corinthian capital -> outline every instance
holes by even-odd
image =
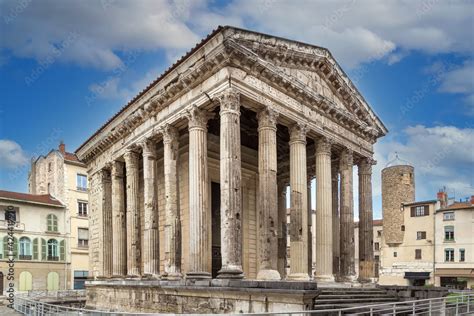
[[[354,166],[353,165],[353,151],[350,149],[346,148],[341,152],[340,163],[340,168],[343,169]]]
[[[376,164],[376,161],[371,158],[367,157],[362,157],[364,158],[359,159],[358,164],[358,170],[359,174],[372,174],[372,166]]]
[[[306,124],[302,123],[296,123],[290,127],[290,143],[293,142],[302,142],[306,143],[306,134],[308,130],[308,128]]]
[[[218,98],[220,105],[220,113],[222,116],[222,113],[229,111],[240,115],[240,95],[234,88],[230,87],[227,87],[218,97]]]
[[[278,119],[279,113],[275,111],[275,110],[268,106],[267,106],[257,114],[258,123],[258,127],[261,128],[272,128],[276,129],[277,117]]]
[[[331,146],[332,144],[327,137],[325,137],[321,136],[323,137],[318,137],[316,140],[316,155],[320,154],[329,155],[331,154]]]
[[[204,110],[200,109],[195,105],[187,112],[186,116],[189,122],[188,125],[188,129],[190,130],[195,128],[206,129],[207,129],[207,123],[209,119],[213,117],[213,114]]]
[[[134,167],[138,167],[138,154],[135,149],[136,148],[128,148],[124,155],[124,159],[126,164],[126,168],[127,170],[130,168]]]
[[[179,133],[178,129],[173,126],[169,124],[165,124],[160,130],[163,136],[163,141],[166,145],[167,144],[178,141]]]
[[[149,138],[145,139],[138,144],[143,150],[143,157],[155,157],[156,153],[156,146],[155,141]]]

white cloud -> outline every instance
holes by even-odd
[[[436,191],[445,186],[450,190],[456,193],[457,198],[467,197],[474,194],[474,149],[472,145],[474,141],[474,128],[460,128],[452,126],[446,126],[426,127],[422,125],[407,127],[403,132],[404,142],[383,139],[375,145],[375,157],[378,162],[374,169],[374,190],[373,194],[380,204],[381,194],[381,171],[394,156],[396,151],[401,158],[408,161],[415,169],[415,178],[416,196],[418,200],[432,199],[436,198]]]
[[[445,73],[441,76],[441,80],[439,90],[441,92],[457,94],[461,94],[465,96],[465,100],[467,104],[471,106],[471,111],[474,115],[474,61],[472,60],[467,61],[461,66],[451,70]]]
[[[0,167],[3,168],[10,169],[20,167],[26,165],[29,161],[25,153],[19,144],[13,141],[5,139],[0,139]]]

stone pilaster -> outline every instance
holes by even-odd
[[[345,149],[342,152],[340,160],[340,184],[341,188],[340,195],[340,274],[343,280],[350,280],[355,276],[354,263],[354,226],[353,203],[353,154],[351,150]]]
[[[287,204],[286,193],[287,187],[284,182],[279,182],[278,185],[278,271],[280,275],[281,279],[283,279],[286,277],[287,255]]]
[[[200,109],[195,106],[188,112],[189,146],[189,220],[190,224],[189,239],[190,244],[189,249],[189,269],[187,273],[187,278],[196,279],[211,278],[211,268],[209,265],[211,253],[211,244],[209,239],[211,226],[211,219],[208,199],[209,199],[208,164],[207,151],[207,124],[210,114],[205,111]]]
[[[159,235],[158,226],[159,220],[158,215],[157,194],[156,171],[156,143],[150,139],[148,139],[141,143],[143,151],[143,166],[144,188],[144,220],[143,243],[143,253],[142,257],[143,263],[143,275],[150,278],[158,278],[159,274]]]
[[[308,271],[311,279],[313,275],[313,263],[316,263],[315,252],[315,247],[313,239],[315,239],[315,235],[313,235],[313,213],[311,200],[312,200],[311,184],[312,180],[312,175],[308,174],[307,183],[307,196],[308,202],[307,200],[308,218],[308,245],[307,249],[308,253]]]
[[[258,205],[260,226],[259,245],[259,270],[257,275],[257,279],[268,280],[279,280],[281,277],[278,271],[278,199],[277,176],[277,138],[276,134],[277,130],[277,121],[278,113],[269,108],[266,108],[258,113],[258,137],[259,145],[258,149],[259,189]]]
[[[373,160],[369,158],[362,158],[359,162],[358,166],[359,186],[359,281],[370,281],[370,278],[374,278],[374,264],[373,241],[373,222],[372,199],[372,185],[371,181]]]
[[[331,169],[331,143],[325,138],[322,137],[316,140],[316,202],[316,276],[319,280],[330,281],[334,281],[333,268],[333,259],[332,255],[333,247],[333,235],[332,228],[333,222],[332,196]]]
[[[181,224],[179,210],[179,197],[178,174],[179,148],[179,134],[177,128],[167,125],[162,129],[164,149],[164,170],[165,192],[165,268],[165,272],[164,277],[169,280],[175,280],[182,278],[181,269]]]
[[[124,171],[124,163],[120,161],[114,161],[111,166],[112,190],[112,197],[113,237],[113,277],[124,277],[127,272],[127,248],[126,225],[125,196]]]
[[[140,260],[141,256],[140,249],[140,228],[139,195],[139,158],[138,153],[132,150],[127,150],[124,156],[126,169],[126,182],[127,186],[126,193],[127,191],[126,200],[127,238],[127,277],[140,277]]]
[[[332,210],[333,218],[332,216],[333,248],[333,272],[337,280],[339,275],[340,243],[340,228],[339,205],[339,162],[333,162],[331,166],[332,195]]]
[[[300,124],[295,124],[290,129],[290,184],[291,194],[290,198],[291,202],[290,225],[290,274],[287,279],[298,280],[309,280],[308,267],[308,254],[307,250],[308,244],[308,220],[307,177],[306,138],[307,126]]]
[[[220,180],[221,208],[220,212],[221,216],[221,245],[222,267],[218,273],[218,278],[243,278],[242,259],[242,211],[241,176],[241,152],[240,129],[240,98],[239,93],[232,88],[228,88],[219,96],[220,108]]]
[[[102,212],[102,237],[103,261],[103,267],[102,272],[104,277],[111,277],[113,268],[112,254],[112,243],[113,239],[112,224],[112,198],[111,181],[110,170],[106,169],[102,169],[99,176],[100,178],[102,190],[102,206],[101,204]]]

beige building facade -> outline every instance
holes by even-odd
[[[445,204],[435,212],[435,241],[436,245],[435,252],[435,285],[461,289],[474,289],[474,196],[469,201],[463,202],[456,202],[450,205]],[[442,191],[439,194],[442,200],[446,193]],[[448,199],[444,198],[445,202]]]
[[[32,290],[57,290],[70,288],[70,258],[66,250],[66,246],[68,237],[66,223],[67,214],[66,207],[59,201],[49,195],[34,195],[0,190],[0,292],[6,292],[9,288],[9,283],[14,282],[14,293]],[[10,280],[13,275],[14,281]]]
[[[352,173],[354,164],[358,164],[361,219],[362,278],[370,278],[373,274],[372,227],[371,169],[373,162],[373,145],[387,130],[344,74],[326,49],[231,27],[221,27],[210,35],[112,118],[75,152],[87,165],[90,182],[91,275],[97,280],[89,283],[89,305],[104,308],[118,301],[110,292],[116,281],[102,281],[110,277],[129,284],[128,295],[141,295],[141,290],[124,279],[129,278],[152,282],[158,278],[179,282],[217,285],[210,279],[235,280],[247,279],[308,281],[313,278],[322,282],[354,278],[353,202]],[[316,230],[312,237],[310,222],[308,184],[312,177],[316,177]],[[340,233],[340,271],[334,271],[334,253],[333,226],[338,226]],[[285,233],[290,236],[289,246],[290,268],[288,274],[283,270],[286,253]],[[286,194],[288,185],[291,204],[289,230],[286,229]],[[311,271],[311,239],[315,239],[316,266],[314,276]],[[266,307],[268,311],[282,308],[276,300]],[[158,311],[164,307],[157,305],[137,308]],[[333,188],[341,192],[334,206]],[[155,288],[155,294],[160,297],[164,284]],[[245,301],[243,311],[248,313],[250,302]],[[136,311],[137,305],[131,306],[121,306]],[[235,305],[226,312],[236,312]]]
[[[71,270],[69,283],[73,289],[79,289],[84,288],[84,283],[88,276],[89,267],[88,242],[89,238],[88,203],[88,188],[87,171],[85,165],[79,161],[76,155],[66,151],[65,144],[61,142],[57,150],[51,150],[47,155],[39,157],[32,162],[28,182],[30,194],[49,194],[57,199],[66,206],[67,214],[66,220],[67,240],[66,251],[70,253],[69,260]]]

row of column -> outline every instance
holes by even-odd
[[[143,153],[144,209],[143,246],[140,243],[139,182],[139,154],[134,147],[124,154],[125,165],[120,161],[114,161],[111,166],[111,182],[112,246],[110,252],[112,260],[104,261],[104,272],[105,276],[158,278],[159,274],[159,243],[155,141],[148,139],[140,144]],[[337,171],[331,163],[331,143],[323,137],[316,139],[316,279],[332,281],[337,268],[342,276],[354,275],[354,255],[352,188],[352,152],[344,149],[340,161],[340,200],[337,193]],[[260,222],[258,279],[277,280],[283,278],[286,264],[286,185],[277,182],[277,123],[278,113],[267,107],[258,113],[258,160],[259,182],[258,208]],[[222,268],[218,273],[218,278],[243,278],[242,259],[242,205],[241,180],[240,103],[239,94],[229,87],[220,96],[220,151],[221,241]],[[187,278],[211,278],[209,260],[211,254],[210,238],[211,220],[209,210],[207,146],[207,122],[213,116],[207,111],[194,107],[187,113],[189,136],[189,265]],[[310,280],[308,247],[310,243],[309,224],[310,220],[307,177],[306,136],[308,130],[306,125],[297,123],[290,127],[290,199],[291,203],[290,222],[290,272],[287,278],[294,280]],[[168,125],[161,129],[164,147],[165,225],[165,271],[160,276],[169,279],[181,279],[180,222],[178,204],[178,130]],[[361,260],[369,262],[363,264],[364,276],[371,277],[370,262],[373,256],[369,250],[372,236],[368,231],[372,223],[370,169],[369,159],[358,169],[362,179],[359,183],[361,219],[364,223],[359,231],[364,244]],[[141,257],[144,263],[143,272],[139,270]]]

